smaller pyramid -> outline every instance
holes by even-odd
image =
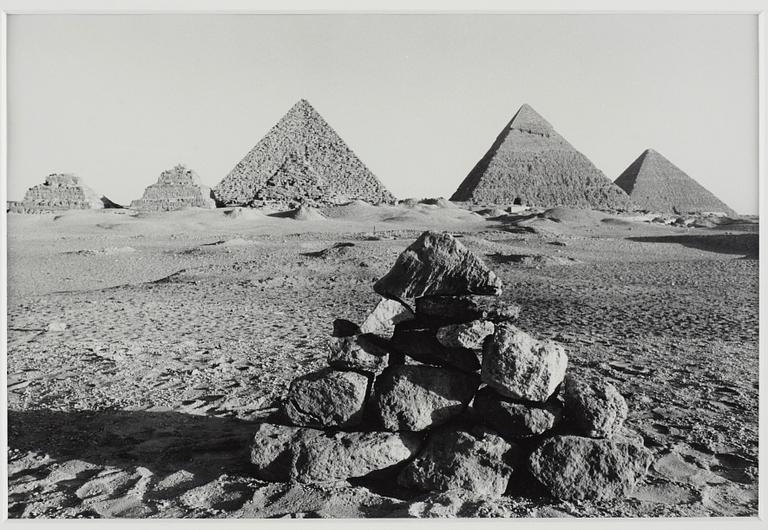
[[[376,204],[394,202],[394,197],[362,162],[308,101],[302,99],[291,108],[244,157],[215,188],[216,199],[222,204],[228,206],[260,206],[271,205],[294,208],[300,205],[319,206],[342,204],[357,199]]]
[[[662,155],[653,149],[647,149],[616,179],[615,184],[624,190],[630,197],[635,208],[656,212],[680,214],[691,213],[709,213],[718,212],[730,215],[737,215],[733,210]]]
[[[80,177],[69,173],[48,174],[43,184],[34,186],[27,191],[23,200],[12,205],[10,211],[25,213],[40,213],[76,209],[98,209],[120,207],[105,197],[101,196],[84,184]]]
[[[491,147],[465,178],[451,198],[452,201],[467,201],[475,204],[498,205],[523,204],[548,208],[562,206],[585,208],[625,208],[630,200],[625,193],[611,182],[592,162],[555,131],[552,125],[527,104],[523,104],[497,137]]]
[[[180,164],[173,168],[162,172],[157,183],[151,185],[146,188],[142,198],[132,201],[130,208],[145,211],[170,211],[189,207],[210,208],[215,208],[216,204],[210,188],[201,184],[199,176],[192,170]]]

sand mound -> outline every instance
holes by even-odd
[[[303,253],[304,256],[326,259],[338,258],[348,256],[352,252],[352,248],[355,247],[354,243],[348,242],[339,242],[325,249],[319,251]]]
[[[450,201],[442,197],[437,198],[426,198],[418,202],[421,204],[436,206],[440,208],[454,208],[458,207]]]
[[[541,215],[542,218],[548,219],[556,222],[582,225],[589,224],[594,224],[601,221],[606,217],[602,213],[591,210],[574,208],[559,207],[546,210]]]
[[[525,266],[537,267],[546,266],[571,265],[580,262],[574,258],[562,256],[535,255],[515,254],[507,255],[499,254],[491,255],[492,260],[498,263],[513,263]]]
[[[241,219],[245,220],[252,219],[260,219],[266,216],[264,213],[257,209],[240,207],[236,207],[223,212],[226,218],[235,219]]]
[[[65,252],[64,254],[80,255],[114,255],[119,254],[132,253],[136,251],[136,249],[132,247],[128,246],[122,247],[108,247],[101,249],[97,250],[91,249],[86,249],[74,251]]]
[[[291,218],[295,220],[303,221],[316,220],[322,220],[326,217],[318,210],[314,208],[302,205],[298,208],[292,212]]]
[[[486,208],[481,210],[476,211],[477,214],[487,218],[495,218],[504,216],[508,213],[506,211],[498,208]]]
[[[354,200],[345,204],[325,207],[321,209],[322,214],[330,218],[354,218],[369,214],[375,207],[363,200]]]

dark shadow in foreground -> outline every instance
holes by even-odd
[[[728,234],[698,235],[650,236],[644,237],[628,237],[627,240],[648,243],[676,243],[687,247],[705,251],[729,254],[740,254],[749,259],[757,259],[759,255],[759,233],[743,233],[733,234]]]
[[[243,474],[249,461],[249,444],[256,427],[253,423],[233,419],[192,415],[175,412],[121,411],[110,410],[92,411],[8,410],[9,448],[44,453],[58,459],[75,458],[95,464],[121,467],[142,466],[156,473],[171,472],[181,469],[205,476],[217,476],[223,473]]]

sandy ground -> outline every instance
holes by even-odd
[[[587,378],[604,376],[624,393],[631,409],[628,425],[640,432],[656,457],[649,474],[630,499],[612,503],[568,503],[550,499],[537,492],[518,492],[500,501],[513,516],[648,516],[757,515],[758,294],[757,224],[748,223],[712,228],[677,228],[593,212],[566,212],[555,219],[504,214],[489,218],[463,209],[424,205],[379,208],[356,204],[325,212],[329,217],[298,220],[247,210],[194,210],[141,216],[129,210],[36,215],[8,214],[8,368],[10,508],[11,517],[273,517],[299,513],[317,516],[382,516],[402,514],[424,499],[384,498],[359,486],[339,485],[320,490],[267,485],[249,475],[247,451],[252,422],[269,414],[293,377],[322,366],[334,317],[361,321],[377,299],[370,286],[418,234],[427,228],[453,231],[500,275],[505,284],[504,298],[523,307],[519,326],[536,335],[563,341],[570,355],[570,370]],[[340,241],[355,245],[322,252]]]

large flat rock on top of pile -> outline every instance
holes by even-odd
[[[361,422],[369,385],[369,377],[359,373],[350,371],[338,371],[330,369],[324,369],[292,380],[283,408],[284,412],[294,424],[303,426],[348,428],[357,425]]]
[[[374,284],[374,290],[383,297],[403,300],[428,295],[466,295],[470,294],[489,295],[500,295],[502,287],[500,279],[476,256],[450,234],[426,231],[399,256],[391,270]]]
[[[541,402],[545,401],[552,395],[563,380],[567,365],[567,355],[560,345],[552,341],[540,341],[509,323],[497,324],[495,334],[484,343],[481,375],[483,381],[499,393],[510,398]]]
[[[600,501],[624,498],[630,493],[638,481],[642,479],[646,472],[650,463],[650,453],[637,438],[626,436],[616,436],[611,439],[597,439],[575,436],[556,436],[546,440],[529,458],[529,467],[534,477],[547,487],[552,495],[560,499],[571,500],[591,499]]]
[[[380,425],[387,431],[420,431],[444,423],[463,412],[472,398],[479,384],[479,377],[475,374],[467,374],[451,369],[418,365],[400,365],[388,368],[377,378],[371,403],[372,413],[378,416]]]
[[[500,496],[506,491],[509,479],[517,464],[519,449],[499,436],[488,431],[473,433],[457,430],[446,430],[440,429],[431,434],[423,451],[401,471],[398,481],[403,487],[427,491],[467,490],[480,495]]]
[[[251,449],[251,460],[258,478],[272,482],[298,481],[303,483],[335,481],[363,477],[375,472],[384,470],[408,460],[417,453],[421,445],[421,436],[413,433],[367,432],[328,432],[314,429],[270,424],[265,423],[258,426]]]

